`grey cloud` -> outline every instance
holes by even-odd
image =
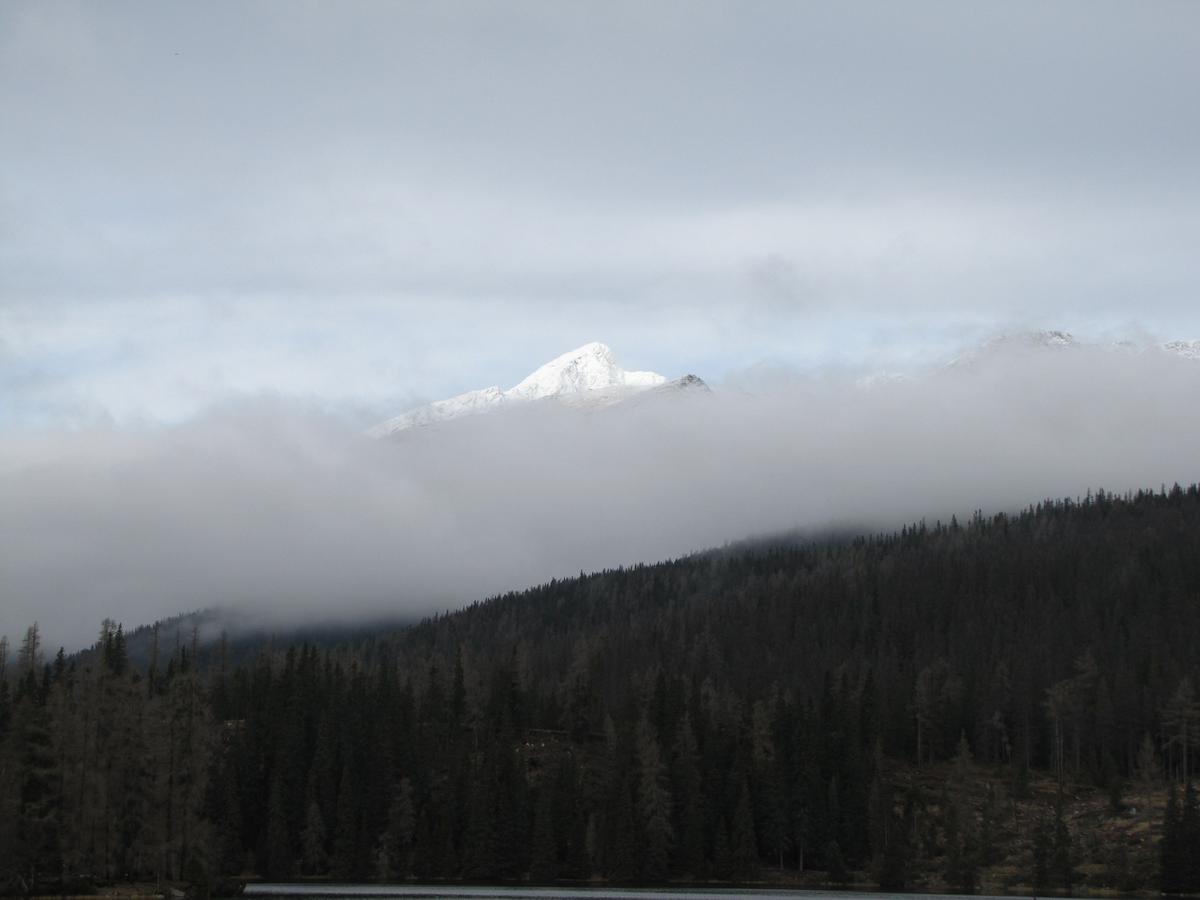
[[[10,438],[0,454],[0,632],[14,633],[39,618],[49,641],[73,645],[89,640],[100,617],[114,616],[130,624],[217,603],[278,622],[397,613],[425,613],[584,569],[662,558],[761,533],[838,524],[887,527],[914,519],[1018,507],[1046,496],[1074,495],[1099,486],[1118,491],[1194,479],[1200,422],[1188,414],[1200,385],[1200,365],[1163,354],[1084,350],[984,359],[969,369],[864,387],[847,378],[824,375],[757,379],[753,393],[729,388],[693,402],[643,405],[587,415],[544,406],[449,424],[391,442],[367,440],[345,422],[271,402],[234,406],[174,429],[105,429]]]
[[[1033,3],[969,9],[953,3],[849,3],[828,9],[787,3],[719,4],[251,3],[196,12],[184,3],[16,3],[0,10],[0,107],[9,126],[0,138],[1,303],[82,303],[135,296],[149,305],[174,296],[293,294],[335,299],[349,291],[465,297],[484,314],[494,298],[690,304],[693,311],[720,307],[745,288],[744,270],[762,258],[790,258],[823,287],[814,304],[949,310],[965,306],[1012,313],[1127,308],[1134,298],[1149,315],[1184,316],[1199,280],[1192,248],[1200,191],[1194,91],[1200,69],[1191,39],[1200,23],[1195,4]]]

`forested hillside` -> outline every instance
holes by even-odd
[[[247,666],[165,634],[147,667],[130,665],[123,632],[107,622],[94,654],[44,664],[34,629],[0,681],[0,879],[10,892],[58,889],[58,882],[162,877],[204,883],[223,876],[510,880],[589,879],[652,883],[671,880],[868,879],[886,886],[975,888],[982,878],[1005,885],[1195,888],[1200,882],[1200,807],[1184,786],[1199,762],[1200,487],[1046,503],[1020,514],[908,527],[896,534],[797,545],[747,546],[556,582],[500,597],[403,629],[319,650],[308,644],[272,649]],[[1154,809],[1154,828],[1110,828],[1104,843],[1080,830],[1086,797],[1102,796],[1113,817],[1124,815],[1134,792]],[[1158,816],[1171,785],[1180,785],[1167,816]]]

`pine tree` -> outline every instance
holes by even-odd
[[[839,884],[845,884],[849,879],[849,871],[841,848],[837,841],[829,841],[822,847],[822,854],[830,881]]]
[[[360,836],[359,832],[360,806],[355,779],[349,764],[343,770],[338,793],[336,822],[334,836],[333,855],[331,861],[331,873],[337,878],[351,880],[362,876]]]
[[[698,766],[699,752],[689,715],[685,713],[677,729],[670,769],[672,800],[674,805],[674,832],[676,836],[673,869],[677,875],[695,876],[700,874],[703,863],[703,835],[701,815],[701,780]]]
[[[61,873],[60,820],[60,798],[57,793],[58,775],[46,709],[32,697],[28,697],[17,706],[12,729],[15,740],[18,777],[13,856],[10,864],[28,893],[42,893],[36,889]]]
[[[41,669],[42,661],[40,629],[38,623],[34,622],[26,631],[18,656],[18,671],[22,676],[27,677]]]
[[[302,872],[306,875],[319,875],[325,873],[328,863],[326,848],[326,826],[318,804],[315,799],[310,801],[307,807],[304,826],[300,835],[302,858]]]
[[[463,875],[470,880],[486,880],[495,878],[500,870],[500,840],[497,821],[499,805],[498,798],[499,788],[496,768],[491,751],[485,751],[472,782],[466,822]]]
[[[285,880],[293,875],[294,861],[286,815],[285,800],[281,775],[277,772],[273,777],[270,791],[267,814],[266,857],[265,873],[270,879]]]
[[[742,880],[749,880],[757,876],[759,863],[750,791],[746,778],[742,775],[738,777],[737,799],[732,818],[729,833],[731,868],[733,877]]]
[[[912,835],[914,828],[914,805],[911,796],[906,798],[902,815],[898,817],[890,812],[878,875],[880,889],[888,891],[903,891],[907,885],[910,862],[912,854]]]
[[[1034,886],[1041,891],[1051,886],[1051,875],[1053,844],[1053,831],[1048,816],[1043,812],[1038,818],[1032,839],[1033,872]]]
[[[385,856],[385,879],[392,880],[407,878],[412,872],[412,849],[416,831],[416,816],[412,783],[408,778],[402,778],[397,784],[388,808],[387,828],[381,839],[382,851]]]
[[[974,810],[970,796],[971,772],[971,754],[964,734],[959,741],[947,804],[946,825],[946,850],[945,877],[948,884],[956,890],[965,893],[973,893],[977,885],[979,873],[978,837],[975,826]]]
[[[642,839],[642,859],[641,878],[652,883],[662,882],[667,878],[673,833],[671,823],[672,808],[670,793],[667,787],[667,774],[663,763],[655,729],[644,713],[639,722],[636,741],[638,773],[638,809]]]
[[[1183,832],[1182,815],[1175,786],[1171,785],[1164,814],[1163,835],[1160,845],[1160,887],[1163,893],[1181,893],[1185,891],[1187,858]]]
[[[559,837],[560,877],[583,880],[591,875],[587,845],[587,821],[580,792],[578,769],[573,755],[567,754],[559,764],[556,780],[554,816]]]
[[[974,850],[962,806],[952,803],[947,810],[944,823],[945,833],[945,861],[944,876],[948,885],[957,892],[966,893],[974,892],[978,875],[974,857]]]
[[[1180,816],[1179,830],[1180,838],[1180,853],[1183,863],[1181,875],[1181,883],[1184,890],[1194,893],[1200,890],[1200,851],[1200,822],[1200,802],[1190,780],[1185,785]]]
[[[1051,867],[1057,883],[1069,893],[1074,884],[1076,879],[1072,841],[1063,813],[1061,798],[1055,809]]]
[[[211,766],[215,771],[208,781],[207,816],[213,827],[213,849],[215,870],[220,875],[235,876],[241,873],[243,861],[243,820],[240,787],[240,771],[237,766],[237,761],[240,757],[240,743],[236,739],[231,742],[222,755],[212,761]]]
[[[532,818],[529,806],[528,788],[523,760],[509,746],[501,746],[495,757],[496,789],[496,831],[498,856],[497,869],[500,876],[507,879],[519,878],[528,868],[530,845],[529,826]]]
[[[552,883],[559,875],[558,836],[554,819],[554,801],[552,786],[548,784],[541,789],[536,806],[531,859],[530,877],[536,883]]]
[[[611,835],[606,862],[609,881],[618,884],[627,884],[637,881],[640,876],[640,828],[631,797],[632,788],[627,777],[620,780],[618,788],[608,809]]]

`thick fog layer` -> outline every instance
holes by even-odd
[[[1078,495],[1097,487],[1120,491],[1200,478],[1200,363],[1155,351],[1074,350],[981,358],[912,380],[862,382],[851,377],[760,375],[703,395],[667,397],[605,410],[568,410],[550,402],[411,432],[387,442],[370,439],[344,421],[265,401],[235,405],[167,430],[98,430],[5,437],[0,448],[0,632],[15,636],[36,618],[50,646],[86,644],[105,615],[130,625],[216,603],[282,622],[387,614],[425,613],[585,569],[654,560],[781,529],[850,524],[874,528],[983,510],[1015,509],[1046,496]]]

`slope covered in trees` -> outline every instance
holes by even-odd
[[[1071,798],[1106,790],[1116,811],[1129,784],[1160,794],[1193,778],[1197,763],[1200,614],[1200,487],[1043,504],[1020,514],[906,528],[897,534],[790,546],[744,547],[549,583],[392,632],[324,649],[297,644],[236,666],[213,650],[202,668],[187,641],[141,668],[129,665],[122,632],[106,623],[94,655],[43,665],[34,631],[0,686],[0,874],[14,892],[69,876],[207,879],[253,872],[269,878],[582,879],[653,883],[667,880],[785,878],[816,869],[829,878],[868,877],[883,885],[975,887],[982,873],[1008,859],[1014,881],[1064,887],[1081,879],[1121,887],[1186,886],[1200,842],[1190,790],[1168,809],[1164,844],[1132,832],[1103,850],[1130,854],[1122,879],[1088,867],[1095,844],[1072,832]]]

